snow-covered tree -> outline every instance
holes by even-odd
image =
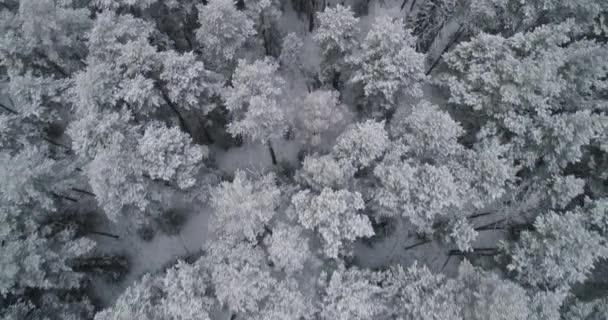
[[[303,58],[303,41],[295,32],[290,32],[282,38],[281,48],[281,52],[279,58],[280,63],[282,69],[295,75],[299,72],[304,71]]]
[[[33,0],[23,0],[16,3],[3,2],[3,8],[0,14],[0,63],[11,73],[19,74],[29,69],[38,69],[62,77],[67,77],[76,67],[79,59],[84,57],[85,51],[84,43],[79,36],[90,27],[91,23],[88,10],[75,1]]]
[[[7,150],[0,151],[0,180],[4,182],[0,186],[0,201],[4,206],[27,207],[51,211],[55,210],[54,197],[66,191],[69,187],[70,178],[73,174],[74,166],[66,167],[64,162],[51,159],[47,150],[30,145],[26,145],[20,152],[13,154]]]
[[[327,143],[327,139],[331,138],[341,132],[347,122],[349,115],[348,111],[345,105],[341,104],[339,100],[339,93],[335,91],[323,90],[318,90],[309,93],[304,97],[296,100],[293,105],[293,121],[292,128],[297,140],[307,146],[314,148],[318,148]]]
[[[272,139],[282,137],[286,130],[286,120],[283,112],[282,101],[285,81],[277,74],[278,64],[267,58],[263,60],[258,60],[250,64],[243,60],[239,60],[238,65],[234,73],[231,87],[226,88],[223,95],[227,108],[234,118],[228,126],[228,132],[235,136],[244,136],[255,141],[266,142]]]
[[[290,318],[309,320],[315,319],[317,308],[311,296],[306,294],[309,293],[303,290],[294,279],[288,278],[287,280],[279,282],[275,287],[273,291],[258,314],[253,316],[252,319],[259,320],[280,320]]]
[[[214,242],[207,246],[208,254],[204,259],[209,269],[216,296],[220,303],[224,304],[232,312],[246,316],[256,314],[260,311],[261,305],[275,290],[278,281],[272,277],[264,251],[259,247],[246,242],[231,243],[231,241],[219,241]]]
[[[272,234],[267,237],[264,242],[267,247],[269,258],[278,269],[282,269],[287,273],[293,273],[302,270],[306,262],[312,255],[309,244],[309,240],[303,229],[299,226],[289,226],[283,222],[272,229]]]
[[[86,172],[89,179],[89,183],[98,203],[104,210],[106,214],[112,221],[117,222],[128,212],[127,216],[135,215],[134,220],[138,223],[144,222],[139,214],[146,209],[150,203],[147,193],[149,187],[149,183],[143,176],[143,166],[142,159],[125,146],[135,142],[127,140],[119,140],[117,141],[110,141],[110,146],[102,151],[90,162],[86,165]]]
[[[448,23],[456,11],[458,2],[454,0],[426,0],[421,2],[413,16],[407,20],[407,24],[412,30],[412,34],[416,36],[417,46],[421,51],[426,52],[429,50],[434,41],[447,23]]]
[[[299,221],[305,228],[317,231],[323,240],[323,250],[326,255],[331,258],[337,258],[340,253],[347,252],[346,245],[360,237],[370,237],[375,234],[368,218],[358,212],[364,208],[364,203],[360,193],[343,190],[335,191],[329,188],[324,188],[319,195],[313,193],[308,190],[302,191],[293,196],[291,200]]]
[[[388,16],[378,16],[374,22],[370,30],[361,45],[361,49],[348,57],[348,61],[353,64],[354,70],[350,82],[363,84],[364,95],[368,101],[369,107],[378,107],[386,109],[393,109],[403,98],[410,98],[417,99],[422,97],[422,85],[426,78],[424,71],[424,55],[415,51],[415,39],[405,27],[400,20],[395,20]]]
[[[196,35],[197,39],[203,46],[205,51],[212,55],[216,63],[220,63],[233,60],[236,54],[243,46],[248,39],[256,34],[254,24],[244,12],[237,10],[234,0],[210,0],[207,5],[199,5],[198,8],[199,13],[198,20],[200,24],[200,28],[196,30]]]
[[[345,62],[345,58],[351,54],[356,49],[357,43],[357,38],[359,34],[359,29],[358,25],[359,19],[355,17],[353,12],[350,8],[339,4],[333,8],[327,7],[324,11],[317,14],[318,26],[314,33],[313,38],[318,44],[321,50],[321,76],[324,81],[336,84],[339,80],[342,74],[347,73]]]
[[[372,120],[368,120],[364,122],[352,125],[339,136],[332,149],[332,153],[338,160],[350,162],[357,169],[368,167],[376,160],[381,157],[389,145],[389,140],[387,132],[384,128],[385,122],[376,122]]]
[[[379,179],[381,186],[376,190],[375,199],[386,215],[400,215],[407,218],[420,232],[431,233],[433,224],[440,216],[446,216],[462,207],[465,189],[448,167],[425,164],[417,165],[404,161],[391,164],[383,163],[374,168],[374,175]]]
[[[356,170],[349,162],[336,160],[333,156],[329,155],[318,156],[317,154],[313,156],[306,156],[302,162],[302,168],[298,171],[297,178],[300,182],[313,189],[319,191],[326,187],[337,189],[345,188],[353,178]]]
[[[142,158],[144,170],[152,179],[159,179],[172,182],[176,181],[178,187],[183,189],[191,187],[196,183],[196,176],[201,166],[201,161],[208,157],[209,151],[206,146],[193,145],[191,137],[175,127],[169,128],[162,124],[157,122],[153,122],[147,127],[143,136],[139,139],[137,148]]]
[[[390,123],[389,130],[392,139],[398,140],[404,143],[415,157],[432,159],[438,162],[442,162],[462,153],[463,149],[462,145],[458,143],[458,139],[465,133],[460,124],[453,119],[448,113],[439,109],[439,107],[423,100],[410,108],[399,108]]]
[[[597,261],[608,256],[608,243],[605,237],[589,227],[585,213],[580,211],[562,213],[550,212],[537,216],[534,225],[534,231],[526,231],[522,232],[520,241],[511,245],[503,244],[504,249],[511,259],[508,269],[515,272],[521,281],[534,285],[553,287],[583,282],[587,277]]]
[[[0,298],[4,301],[0,310],[0,316],[7,319],[33,319],[37,320],[88,317],[92,316],[93,308],[89,300],[81,295],[72,294],[84,286],[85,274],[72,270],[72,261],[90,253],[94,246],[93,241],[76,236],[74,229],[55,226],[44,222],[50,219],[51,215],[42,211],[36,212],[33,205],[22,204],[15,206],[3,201],[0,207],[0,259]],[[38,292],[38,297],[31,295],[32,292]]]
[[[433,224],[440,219],[456,219],[450,223],[449,234],[459,247],[466,248],[475,236],[471,225],[461,218],[469,214],[466,210],[472,208],[482,209],[505,195],[510,181],[514,179],[514,170],[509,160],[504,157],[506,149],[494,141],[488,141],[471,150],[460,144],[459,140],[464,133],[463,129],[448,113],[429,103],[423,101],[410,108],[403,108],[397,111],[390,124],[391,137],[395,140],[384,158],[373,170],[378,183],[374,191],[374,199],[382,214],[389,215],[398,214],[408,219],[422,232],[431,232]]]
[[[461,264],[458,271],[458,276],[455,280],[458,287],[455,292],[456,298],[456,303],[462,307],[462,315],[463,319],[469,319],[480,320],[484,319],[493,320],[527,320],[530,315],[529,302],[529,298],[525,290],[517,284],[508,280],[500,279],[497,274],[480,270],[472,266],[469,262],[465,260]]]
[[[0,217],[5,224],[10,224],[5,232],[0,236],[3,244],[0,248],[1,255],[0,262],[3,271],[0,275],[0,294],[4,296],[11,294],[23,294],[24,290],[65,290],[76,289],[80,287],[84,278],[83,274],[72,271],[70,264],[71,260],[90,252],[94,246],[93,241],[83,238],[75,239],[73,230],[64,230],[57,234],[53,234],[50,228],[44,227],[39,230],[30,213],[24,212],[20,209],[2,207]]]
[[[275,178],[273,174],[269,174],[256,178],[249,178],[243,171],[237,170],[232,182],[223,182],[212,191],[210,201],[211,205],[215,211],[215,216],[217,220],[215,228],[216,232],[226,236],[237,241],[242,240],[248,240],[254,243],[258,235],[264,233],[264,228],[275,214],[275,211],[279,204],[281,193],[280,189],[275,185]]]
[[[451,319],[461,319],[461,307],[456,302],[454,292],[454,284],[446,281],[443,275],[431,273],[427,267],[423,266],[419,267],[416,262],[405,270],[400,266],[392,267],[387,273],[386,279],[383,280],[384,295],[386,296],[389,311],[392,316],[401,318],[405,320],[428,320]]]
[[[210,314],[216,304],[215,300],[206,294],[210,284],[210,280],[205,270],[201,269],[201,263],[188,264],[180,260],[176,265],[167,270],[166,273],[155,275],[146,274],[138,281],[123,292],[113,306],[96,314],[95,320],[121,320],[132,319],[151,320],[172,319],[195,320],[211,320]]]
[[[186,110],[200,110],[207,114],[215,108],[215,104],[211,101],[215,96],[220,94],[223,79],[221,75],[206,69],[204,63],[196,60],[196,56],[191,52],[179,54],[173,51],[168,51],[165,55],[163,70],[159,77],[166,88],[167,94],[170,100],[177,105]]]
[[[511,39],[495,35],[482,34],[466,42],[460,44],[445,57],[450,74],[440,80],[450,88],[450,102],[456,105],[468,115],[477,115],[478,123],[482,123],[481,137],[507,136],[512,144],[513,156],[530,168],[542,163],[549,170],[556,171],[583,158],[583,148],[597,139],[608,121],[595,107],[602,104],[599,93],[606,85],[604,78],[608,71],[605,60],[600,60],[602,45],[589,41],[572,39],[574,25],[568,23],[539,27],[532,32],[515,34]]]
[[[378,319],[382,317],[388,308],[385,304],[383,298],[383,290],[379,285],[382,275],[373,271],[363,270],[355,268],[346,269],[341,265],[338,269],[334,270],[324,286],[324,294],[322,302],[322,308],[320,312],[320,319],[327,320],[337,319],[338,320],[346,320],[351,319],[355,320]]]

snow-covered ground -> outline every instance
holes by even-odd
[[[97,242],[97,250],[106,253],[122,254],[128,257],[129,263],[129,271],[120,281],[114,282],[102,277],[95,278],[93,282],[94,293],[103,305],[109,305],[121,294],[123,290],[146,273],[153,273],[161,270],[179,260],[200,251],[207,237],[208,221],[211,213],[209,207],[204,207],[191,214],[178,235],[170,235],[157,233],[151,241],[144,241],[132,230],[107,222],[103,226],[99,226],[100,230],[108,230],[112,233],[117,235],[121,238],[116,239],[100,235],[89,236]]]

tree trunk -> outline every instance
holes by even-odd
[[[163,99],[167,104],[174,112],[177,116],[181,127],[183,131],[187,132],[192,138],[193,136],[192,130],[188,127],[188,126],[184,118],[177,108],[169,98],[168,96],[163,89],[164,88],[158,87],[159,91],[160,91],[163,98]]]
[[[106,232],[98,231],[90,231],[91,234],[95,234],[98,235],[112,238],[116,239],[120,239],[120,236],[112,234]]]
[[[267,144],[271,158],[272,162],[273,165],[277,165],[277,161],[275,152],[270,141],[268,141]]]
[[[458,29],[453,39],[446,45],[437,58],[433,63],[429,69],[429,70],[424,74],[428,76],[439,63],[441,61],[443,54],[445,54],[458,40],[464,31],[464,29],[462,25],[458,28]]]

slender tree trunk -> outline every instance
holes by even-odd
[[[94,193],[83,189],[72,187],[71,190],[76,192],[88,195],[93,197],[97,197],[96,196]]]
[[[267,143],[267,144],[271,158],[272,162],[273,165],[277,165],[277,161],[275,152],[270,141],[270,139]]]
[[[106,232],[98,231],[91,231],[88,233],[99,235],[116,239],[119,239],[120,237],[120,236],[112,234]]]
[[[9,107],[5,105],[0,103],[0,107],[4,109],[10,113],[13,114],[19,114],[19,113],[11,108],[9,108]]]
[[[175,105],[169,98],[165,91],[160,87],[158,87],[159,91],[160,91],[164,101],[165,101],[174,112],[177,116],[182,130],[190,134],[191,138],[193,136],[193,132],[192,131],[188,126],[184,118],[178,109]]]
[[[493,222],[477,227],[473,230],[480,231],[487,230],[502,229],[503,229],[503,227],[498,225],[501,224],[507,219],[503,218]]]
[[[441,52],[437,58],[433,63],[429,69],[425,74],[428,76],[439,63],[441,60],[444,54],[456,43],[461,36],[464,31],[464,27],[461,25],[458,29],[454,37],[444,48]]]
[[[67,200],[73,202],[78,202],[78,200],[74,198],[68,196],[57,194],[59,193],[51,192],[52,195],[58,198]]]
[[[420,242],[419,242],[405,247],[404,250],[407,250],[412,249],[419,246],[432,242],[432,240],[425,240]]]

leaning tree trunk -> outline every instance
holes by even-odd
[[[267,144],[271,158],[272,162],[273,165],[277,165],[277,161],[275,152],[272,145],[270,141],[268,141]]]

